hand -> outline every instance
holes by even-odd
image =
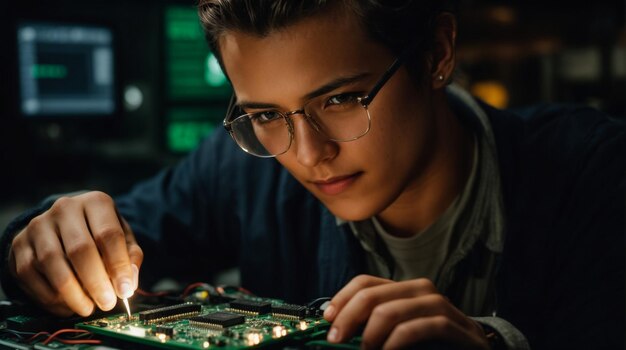
[[[47,310],[61,316],[68,316],[74,313],[84,316],[90,315],[94,310],[95,305],[105,311],[112,309],[117,303],[117,296],[121,298],[131,296],[137,287],[138,271],[143,259],[143,254],[128,224],[118,214],[111,196],[101,192],[90,192],[72,197],[64,197],[57,199],[49,210],[31,220],[29,224],[13,239],[9,257],[9,268],[11,273],[17,280],[20,287],[32,298]]]
[[[398,282],[371,276],[361,275],[354,278],[334,296],[324,313],[325,320],[333,323],[327,340],[334,343],[348,340],[354,336],[360,326],[366,324],[362,336],[362,348],[375,348],[393,349],[409,347],[417,343],[434,340],[442,340],[464,349],[489,349],[488,342],[480,325],[467,317],[438,292],[432,282],[426,279],[420,279]]]

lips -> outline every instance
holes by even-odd
[[[316,187],[323,193],[327,195],[337,195],[343,192],[349,188],[352,184],[362,173],[356,173],[354,174],[334,177],[324,180],[313,181]]]

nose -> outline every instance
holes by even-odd
[[[313,167],[323,162],[334,158],[338,152],[338,147],[337,143],[328,139],[317,127],[314,120],[303,114],[297,116],[291,116],[294,128],[294,142],[292,145],[296,154],[298,162],[304,166],[309,167]]]

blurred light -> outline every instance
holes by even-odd
[[[124,100],[125,106],[128,111],[132,111],[136,110],[142,106],[144,98],[142,91],[138,87],[134,85],[130,85],[125,88],[124,94]]]
[[[138,337],[142,337],[142,338],[146,336],[146,329],[143,328],[130,325],[129,326],[128,333],[129,333],[134,336]]]
[[[247,335],[247,339],[248,345],[252,346],[257,345],[261,342],[262,338],[262,335],[259,333],[248,333]]]
[[[514,9],[506,6],[495,6],[489,10],[487,16],[493,21],[501,24],[505,24],[509,25],[515,23],[517,19],[516,13]]]
[[[560,61],[560,74],[562,78],[572,81],[593,81],[598,80],[601,74],[602,66],[602,59],[601,54],[597,48],[589,47],[590,48],[585,48],[569,50],[562,53]]]
[[[481,81],[475,83],[471,85],[470,90],[472,94],[478,97],[487,103],[497,108],[507,108],[509,101],[509,95],[508,91],[504,85],[500,82],[491,80]]]

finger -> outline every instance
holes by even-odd
[[[89,196],[85,210],[86,215],[89,228],[103,259],[107,271],[112,280],[118,296],[121,298],[127,298],[132,295],[133,275],[127,248],[125,234],[120,221],[118,218],[113,200],[106,194],[99,192],[91,192],[83,196]]]
[[[380,304],[393,300],[411,298],[438,292],[431,282],[425,279],[414,280],[376,285],[358,290],[346,304],[338,311],[329,333],[335,339],[327,339],[332,342],[340,342],[353,336],[360,325],[365,323],[370,316],[374,308]]]
[[[467,332],[457,324],[444,316],[434,316],[418,318],[400,324],[395,327],[383,345],[383,349],[393,349],[408,348],[422,342],[433,340],[439,340],[459,345],[465,349],[470,349],[479,348],[480,341],[475,336]]]
[[[377,277],[366,275],[360,275],[355,277],[332,298],[330,304],[326,309],[324,313],[324,317],[328,322],[333,322],[338,313],[359,290],[378,285],[392,283],[393,281]]]
[[[442,315],[449,319],[466,326],[467,318],[457,309],[446,300],[446,298],[439,294],[431,294],[413,298],[392,300],[388,302],[377,305],[373,310],[368,320],[362,335],[362,343],[367,348],[380,348],[384,342],[389,336],[395,327],[397,325],[415,318]]]
[[[10,253],[10,261],[13,261],[12,265],[15,272],[15,276],[21,289],[33,299],[39,302],[43,305],[50,305],[58,302],[55,297],[55,292],[41,273],[36,268],[35,255],[30,246],[14,246]],[[17,254],[13,253],[17,251]]]
[[[107,311],[112,309],[116,305],[117,301],[116,295],[100,255],[87,226],[81,210],[81,215],[66,215],[57,223],[58,227],[66,254],[81,284],[87,292],[96,303],[100,309]],[[39,247],[37,249],[43,251],[47,249],[61,249],[61,246],[57,247],[51,239],[47,240],[43,238],[38,240]]]
[[[82,316],[88,316],[93,312],[94,306],[93,302],[85,293],[75,276],[65,256],[59,253],[63,251],[58,240],[48,240],[49,244],[56,245],[53,249],[35,250],[35,258],[37,262],[37,268],[46,278],[55,293],[60,295],[70,309]],[[40,232],[36,237],[53,236],[50,234],[44,234]],[[31,243],[34,247],[37,242],[33,241]]]

